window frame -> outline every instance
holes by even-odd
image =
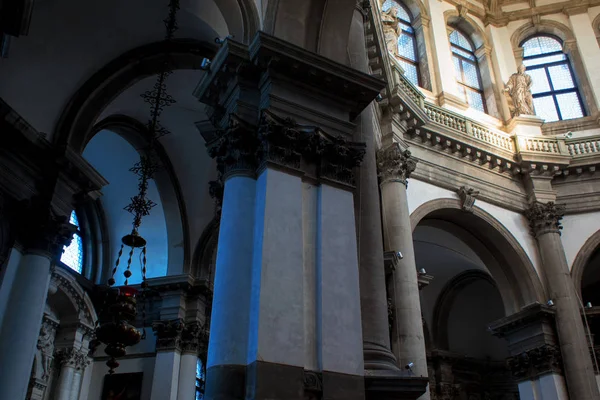
[[[559,119],[555,121],[547,121],[549,123],[573,120],[578,118],[582,118],[587,116],[585,105],[579,87],[579,83],[573,69],[570,57],[562,49],[556,51],[529,56],[525,56],[523,51],[522,63],[525,65],[526,61],[558,55],[564,55],[563,60],[540,64],[531,67],[526,65],[526,71],[530,71],[543,69],[551,91],[540,92],[532,95],[533,99],[537,98],[551,96],[554,104],[557,115]],[[567,119],[563,119],[557,98],[557,95],[575,92],[582,112],[581,116]],[[555,90],[549,71],[550,67],[558,66],[559,65],[567,65],[574,87],[571,88]],[[564,43],[559,37],[549,34],[533,34],[520,42],[519,47],[524,50],[523,45],[530,40],[541,37],[547,37],[557,41],[563,47]]]
[[[452,27],[452,31],[448,35],[448,40],[452,56],[458,58],[461,62],[459,63],[460,69],[461,80],[455,79],[457,83],[462,86],[465,90],[465,102],[472,108],[467,96],[466,90],[468,90],[479,93],[481,97],[483,106],[483,112],[487,114],[488,110],[485,97],[484,88],[479,65],[479,62],[475,53],[475,46],[472,40],[463,32],[459,29]],[[467,62],[475,67],[478,83],[480,87],[479,89],[465,83],[465,76],[462,62]],[[468,42],[471,45],[472,49],[468,49],[454,43],[450,39],[450,35],[455,31],[462,35]],[[454,51],[454,47],[473,56],[474,60],[471,60],[461,54]],[[474,109],[480,111],[480,110]]]
[[[416,84],[411,81],[416,86],[421,87],[422,81],[420,67],[420,62],[417,44],[417,39],[415,29],[413,26],[413,22],[414,18],[412,14],[408,8],[398,0],[388,0],[405,11],[409,18],[409,22],[397,16],[396,17],[398,20],[401,27],[402,27],[402,24],[409,26],[412,32],[408,32],[401,28],[403,34],[405,34],[411,37],[412,46],[416,61],[410,59],[400,55],[396,56],[402,61],[412,65],[415,67],[416,71],[417,80]],[[382,11],[385,4],[385,0],[382,6]],[[399,42],[401,36],[398,36],[398,42]],[[395,45],[399,48],[398,43]]]
[[[62,254],[64,254],[64,249],[69,246],[64,246],[61,255],[57,261],[65,268],[75,273],[84,277],[85,276],[86,262],[86,244],[85,237],[83,233],[82,219],[80,218],[80,214],[75,209],[71,212],[75,214],[78,223],[77,230],[73,233],[73,237],[72,241],[76,240],[75,235],[77,235],[81,240],[81,261],[80,265],[81,271],[76,271],[78,270],[72,268],[68,265],[62,261]],[[71,214],[69,214],[69,222],[70,220]]]

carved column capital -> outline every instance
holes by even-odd
[[[387,182],[400,182],[407,186],[409,177],[416,168],[417,162],[412,156],[410,150],[402,150],[396,142],[386,148],[379,151],[377,155],[378,174],[380,179],[380,183],[383,184]]]
[[[545,345],[523,352],[507,359],[507,363],[515,379],[519,381],[527,380],[531,380],[548,373],[555,373],[562,374],[562,362],[560,350],[557,346],[549,345]]]
[[[156,351],[181,351],[181,337],[185,327],[183,320],[179,319],[174,320],[156,321],[151,325],[156,337]]]
[[[200,353],[201,347],[202,330],[202,326],[199,321],[195,321],[190,323],[186,323],[184,328],[181,334],[181,349],[182,353],[189,353],[198,355]]]
[[[65,366],[73,368],[77,370],[83,370],[89,364],[89,360],[87,355],[79,349],[71,348],[62,348],[57,350],[54,357],[55,359],[61,367]]]
[[[461,200],[461,207],[463,211],[472,212],[476,199],[480,192],[471,187],[465,186],[461,186],[457,192]]]
[[[544,203],[538,202],[534,202],[526,212],[525,214],[529,221],[532,235],[538,237],[546,233],[559,233],[562,228],[561,223],[565,210],[565,205],[560,204],[556,204],[553,202]]]

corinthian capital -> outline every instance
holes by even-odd
[[[534,202],[526,212],[525,214],[529,221],[532,235],[537,237],[543,234],[552,232],[559,233],[562,228],[560,220],[561,221],[565,211],[565,205],[560,204],[556,204],[553,202],[544,203],[538,202]]]
[[[379,151],[377,155],[378,176],[379,176],[381,184],[391,181],[400,182],[406,185],[409,177],[416,168],[417,161],[411,155],[410,150],[402,150],[396,142],[386,148]]]

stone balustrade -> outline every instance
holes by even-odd
[[[570,155],[575,158],[583,156],[594,155],[600,154],[600,136],[594,136],[590,137],[571,139],[567,139],[566,144],[569,154]]]

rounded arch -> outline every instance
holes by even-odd
[[[254,0],[216,0],[215,2],[222,14],[224,18],[230,33],[237,40],[248,44],[254,35],[260,28],[260,20],[258,10]],[[233,11],[237,9],[241,10],[239,14]]]
[[[189,230],[186,208],[178,178],[171,162],[163,146],[158,142],[156,146],[156,151],[162,168],[155,173],[154,180],[157,186],[164,212],[167,230],[167,240],[169,251],[168,264],[169,262],[168,272],[171,265],[183,265],[183,273],[189,272],[190,247]],[[97,133],[103,130],[109,130],[121,136],[133,147],[139,152],[146,148],[149,143],[150,135],[145,125],[133,118],[123,115],[112,115],[95,124],[83,144],[83,149]]]
[[[52,136],[54,143],[60,145],[69,145],[72,149],[81,154],[92,133],[93,125],[104,109],[120,94],[126,89],[144,78],[160,73],[164,64],[164,54],[169,54],[170,69],[199,69],[203,58],[211,58],[216,52],[216,46],[204,42],[188,39],[177,39],[170,43],[160,42],[145,45],[129,51],[111,61],[89,78],[70,99],[60,115]]]
[[[563,43],[576,40],[571,30],[565,25],[559,22],[551,20],[544,19],[539,23],[527,22],[515,30],[511,36],[511,43],[514,51],[518,51],[520,49],[521,43],[530,37],[540,34],[550,35],[559,38]]]
[[[457,29],[465,34],[470,38],[474,45],[476,50],[481,48],[490,46],[489,40],[484,31],[475,20],[467,15],[462,15],[456,10],[448,10],[444,12],[444,16],[447,26]]]
[[[490,271],[502,296],[505,312],[509,315],[534,302],[544,303],[547,298],[544,288],[532,263],[525,251],[511,233],[498,221],[490,214],[475,205],[472,213],[464,212],[458,199],[437,199],[424,203],[411,213],[411,226],[413,231],[421,221],[431,218],[447,221],[464,229],[451,233],[461,235],[460,231],[469,232],[473,235],[459,237],[474,250]]]
[[[191,274],[197,278],[209,278],[214,279],[214,270],[216,263],[217,248],[220,224],[220,216],[215,216],[207,225],[202,234],[195,249],[193,257]]]
[[[600,230],[599,230],[588,238],[577,254],[573,263],[571,270],[571,276],[577,292],[581,297],[582,290],[581,286],[582,284],[582,280],[585,268],[596,250],[600,248]]]
[[[90,328],[93,328],[98,318],[94,307],[92,301],[88,295],[78,283],[73,275],[61,267],[56,267],[51,275],[50,292],[53,295],[48,297],[48,305],[52,308],[52,301],[60,301],[64,298],[71,307],[64,308],[64,302],[58,303],[63,307],[53,307],[57,310],[64,310],[67,315],[77,318],[77,321],[68,321],[71,322],[80,322],[86,325]],[[60,298],[56,298],[57,294]]]
[[[497,287],[495,280],[486,272],[479,270],[467,270],[452,278],[443,288],[434,307],[433,320],[432,318],[433,344],[436,349],[445,350],[449,350],[448,332],[447,325],[450,313],[454,305],[454,301],[461,290],[473,282],[479,280],[483,280],[491,284],[492,286]]]
[[[600,45],[600,14],[598,14],[594,19],[592,22],[592,27],[593,29],[598,42],[599,42]]]

